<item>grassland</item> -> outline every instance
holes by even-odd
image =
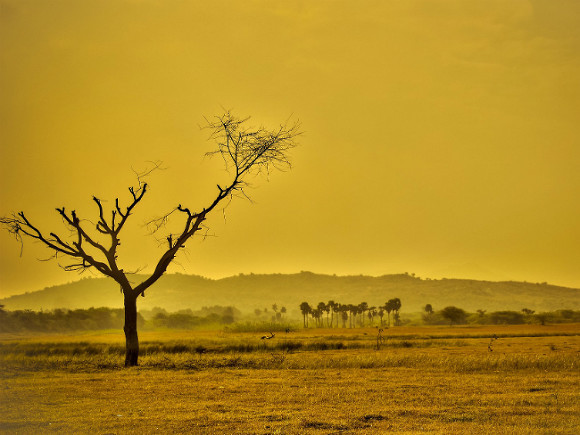
[[[390,328],[379,341],[377,329],[316,329],[277,334],[273,340],[260,340],[261,334],[215,331],[149,332],[141,334],[142,355],[140,368],[122,369],[123,337],[117,330],[75,335],[7,335],[0,337],[0,433],[241,433],[269,434],[423,432],[456,433],[574,433],[580,432],[580,325],[549,326],[529,325],[507,326]]]

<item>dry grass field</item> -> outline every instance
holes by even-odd
[[[277,334],[273,340],[263,341],[258,333],[205,332],[199,331],[141,333],[142,355],[140,368],[122,369],[123,336],[120,331],[67,335],[24,336],[10,335],[0,336],[0,433],[97,433],[101,434],[162,433],[238,434],[379,433],[560,433],[571,434],[580,433],[580,325],[391,328],[385,331],[383,341],[377,341],[377,329],[315,329]]]

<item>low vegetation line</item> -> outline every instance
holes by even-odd
[[[171,354],[162,353],[143,356],[139,369],[153,369],[202,370],[221,368],[242,369],[281,369],[296,370],[319,369],[382,369],[386,368],[437,369],[467,373],[474,372],[524,370],[578,370],[580,363],[580,355],[569,356],[556,354],[540,355],[492,355],[479,356],[475,355],[441,354],[434,355],[418,354],[394,354],[386,352],[354,352],[346,354],[330,355],[306,353],[291,353],[279,351],[266,354],[245,354],[241,353],[202,355],[197,355],[189,353]],[[43,355],[29,356],[13,354],[0,359],[0,367],[5,375],[13,371],[21,372],[42,370],[93,371],[119,369],[123,368],[123,361],[116,355],[99,354],[95,355]]]
[[[281,340],[273,343],[249,342],[218,344],[211,342],[206,343],[202,341],[196,342],[182,343],[143,342],[140,349],[142,355],[171,354],[198,354],[265,353],[280,351],[288,352],[303,351],[319,351],[373,349],[377,346],[373,336],[372,340],[347,342],[331,340],[303,341],[297,340]],[[83,355],[123,355],[125,350],[121,344],[112,345],[108,344],[81,342],[59,343],[28,343],[16,342],[0,344],[0,355],[23,355],[28,357],[66,355],[70,356]],[[438,339],[415,341],[408,339],[402,340],[385,340],[380,346],[386,348],[418,348],[456,346],[467,346],[467,342],[460,340],[451,341]]]

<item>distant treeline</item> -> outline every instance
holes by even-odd
[[[204,307],[200,310],[194,311],[190,309],[186,309],[171,313],[167,312],[165,309],[156,307],[151,310],[141,310],[140,314],[144,316],[146,320],[144,329],[150,328],[155,329],[163,328],[178,329],[193,329],[206,326],[215,325],[228,325],[234,322],[242,314],[239,310],[231,306],[226,307],[218,306]]]
[[[474,313],[470,313],[460,308],[453,306],[446,307],[439,311],[434,311],[430,303],[424,307],[424,313],[422,316],[422,323],[428,325],[461,324],[486,325],[508,325],[525,324],[568,323],[576,323],[580,322],[580,311],[568,310],[558,310],[550,312],[545,312],[537,313],[533,310],[525,308],[520,311],[500,311],[488,312],[482,309],[478,310]]]
[[[305,327],[329,327],[340,328],[401,326],[406,325],[451,325],[455,324],[474,325],[512,325],[519,324],[580,323],[580,311],[564,310],[536,313],[532,310],[524,308],[520,311],[500,311],[488,312],[482,309],[472,314],[453,305],[435,311],[430,304],[425,305],[423,314],[400,316],[399,311],[401,307],[400,300],[393,298],[380,307],[370,306],[365,303],[356,304],[320,303],[313,307],[305,302],[300,305]],[[124,324],[124,309],[120,308],[58,309],[47,311],[19,310],[11,311],[5,310],[0,304],[0,332],[39,332],[44,333],[112,329],[122,329]],[[140,311],[138,315],[138,325],[141,330],[174,329],[191,329],[218,328],[226,326],[228,330],[243,332],[250,326],[252,330],[282,331],[292,329],[297,325],[281,316],[283,309],[278,310],[274,303],[274,315],[269,323],[251,321],[234,307],[213,306],[194,311],[187,309],[171,313],[161,308]],[[260,314],[263,321],[264,314],[261,309]]]
[[[59,332],[109,329],[122,329],[124,324],[124,309],[100,308],[78,309],[73,310],[63,309],[58,309],[47,311],[20,310],[10,311],[5,310],[0,305],[0,332]],[[154,329],[191,329],[216,325],[225,325],[233,323],[240,312],[233,307],[205,307],[201,310],[195,312],[189,309],[170,313],[158,307],[148,311],[144,310],[138,314],[138,326],[141,330]]]
[[[26,331],[43,332],[56,332],[89,330],[108,329],[118,329],[123,327],[124,321],[124,309],[98,308],[72,310],[64,309],[57,309],[49,311],[39,311],[25,310],[7,311],[0,308],[0,332],[22,332]],[[143,326],[144,320],[140,315],[138,322]]]
[[[338,303],[332,300],[327,303],[321,302],[312,306],[307,302],[301,302],[300,307],[303,318],[303,327],[350,328],[374,326],[383,327],[410,325],[450,325],[457,324],[490,325],[539,324],[554,323],[580,323],[580,311],[568,310],[560,310],[537,313],[533,310],[525,308],[519,311],[511,311],[507,310],[490,312],[480,309],[474,313],[470,313],[460,308],[453,306],[448,306],[438,311],[434,310],[431,304],[425,305],[423,309],[424,313],[418,317],[412,315],[404,317],[400,315],[401,301],[398,297],[387,301],[384,305],[376,306],[371,306],[365,302],[354,304],[348,304]]]
[[[385,326],[389,327],[391,323],[391,312],[393,322],[396,327],[401,324],[400,310],[402,305],[400,298],[394,298],[387,301],[384,305],[378,306],[371,306],[366,302],[362,302],[357,304],[343,303],[336,302],[332,300],[327,303],[321,302],[312,307],[308,302],[302,302],[299,307],[303,317],[303,325],[305,328],[310,326],[310,317],[316,327],[339,327],[340,321],[343,328],[350,327],[380,326]]]

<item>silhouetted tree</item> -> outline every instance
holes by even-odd
[[[312,311],[312,309],[308,302],[302,302],[300,305],[300,309],[302,313],[303,317],[304,328],[308,327],[308,316]]]
[[[375,306],[369,308],[369,312],[371,321],[371,325],[374,325],[374,320],[378,313],[377,307],[373,307]]]
[[[355,323],[355,317],[357,312],[357,308],[356,306],[352,304],[348,304],[349,320],[349,327],[352,328]]]
[[[316,327],[320,327],[320,322],[322,314],[322,311],[320,307],[318,305],[317,308],[312,309],[311,314],[311,315],[315,322]]]
[[[368,303],[366,302],[361,302],[358,306],[358,311],[361,315],[360,318],[361,326],[364,327],[364,315],[365,313],[368,309]]]
[[[521,310],[526,316],[531,316],[536,311],[529,309],[525,308]]]
[[[387,313],[387,327],[390,327],[390,314],[394,309],[394,301],[395,300],[391,299],[385,303],[384,308]]]
[[[450,321],[450,324],[463,322],[465,318],[467,313],[463,309],[453,306],[449,306],[444,308],[441,312],[442,317]]]
[[[349,318],[348,311],[348,307],[344,305],[341,305],[341,317],[343,325],[343,328],[346,328],[346,323]]]
[[[396,326],[400,326],[400,316],[399,312],[395,312],[393,316],[394,321],[394,325]]]
[[[336,321],[336,328],[340,327],[339,326],[339,323],[342,316],[343,311],[343,305],[339,303],[335,303]]]
[[[380,327],[384,326],[383,325],[383,321],[384,313],[385,312],[384,307],[380,307],[379,306],[378,313],[380,320]]]
[[[210,138],[216,141],[217,148],[207,155],[217,155],[222,158],[231,176],[224,186],[217,185],[217,195],[197,212],[180,204],[164,216],[151,222],[154,232],[164,228],[170,217],[177,213],[183,220],[180,232],[167,234],[165,238],[165,250],[155,264],[153,272],[143,281],[135,285],[130,282],[128,274],[118,263],[118,247],[121,243],[121,232],[148,191],[148,184],[143,181],[145,174],[138,174],[136,185],[129,188],[129,197],[124,206],[122,199],[116,198],[113,206],[108,211],[101,200],[93,195],[93,201],[96,207],[96,218],[94,222],[78,215],[75,210],[69,211],[63,207],[56,209],[67,229],[66,235],[59,235],[55,232],[46,233],[22,211],[0,219],[0,223],[20,241],[25,238],[34,239],[48,248],[55,257],[68,260],[63,269],[70,271],[82,271],[93,269],[114,280],[119,284],[124,297],[126,350],[125,366],[134,366],[138,364],[139,346],[137,330],[137,299],[162,276],[189,239],[200,230],[208,215],[221,204],[236,196],[244,195],[248,177],[258,173],[268,173],[273,169],[283,169],[289,166],[288,151],[295,146],[295,138],[299,134],[298,125],[281,125],[278,129],[252,128],[247,125],[248,118],[240,119],[228,112],[207,122],[206,128],[210,131]]]
[[[322,322],[324,321],[323,316],[322,318],[324,312],[326,312],[326,304],[323,302],[319,302],[316,308],[313,312],[313,317],[315,317],[317,326],[319,327],[323,326]]]
[[[545,326],[548,320],[548,314],[546,313],[539,313],[535,315],[535,318],[539,321],[542,326]]]
[[[432,315],[433,313],[433,309],[431,304],[426,304],[424,308],[424,310],[428,315]]]
[[[399,326],[400,324],[400,318],[399,311],[401,307],[401,302],[399,298],[395,298],[391,300],[392,304],[393,311],[394,311],[396,315],[395,322],[394,321],[395,326]]]
[[[331,328],[333,327],[334,319],[334,315],[336,311],[336,308],[337,304],[332,300],[330,300],[327,304],[328,309],[329,307],[330,313],[330,320],[328,324]]]

